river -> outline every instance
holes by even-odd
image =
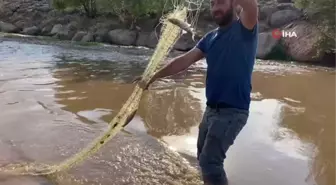
[[[82,149],[107,128],[109,122],[121,107],[133,90],[132,79],[143,72],[152,51],[144,48],[126,48],[110,46],[75,46],[68,44],[46,44],[8,39],[0,42],[0,166],[10,163],[29,162],[58,163]],[[279,62],[258,60],[253,75],[253,89],[250,116],[247,123],[228,152],[224,165],[230,181],[230,185],[331,185],[335,184],[335,74],[334,69]],[[145,92],[136,116],[125,129],[132,134],[120,133],[89,159],[69,171],[72,179],[78,180],[85,184],[119,185],[126,184],[200,184],[197,176],[192,176],[198,168],[196,158],[196,143],[199,123],[205,107],[204,81],[206,66],[201,60],[186,71],[173,77],[157,81]],[[46,179],[23,176],[19,177],[0,176],[0,185],[38,185],[53,184]],[[67,184],[66,180],[59,184]]]

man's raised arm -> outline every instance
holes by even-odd
[[[252,30],[258,21],[258,7],[257,0],[233,0],[235,1],[235,5],[239,5],[242,9],[242,10],[239,15],[240,19],[241,19],[242,23],[247,29]]]

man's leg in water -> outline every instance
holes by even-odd
[[[207,108],[204,114],[203,119],[199,127],[199,133],[197,145],[198,150],[197,155],[202,172],[203,180],[206,185],[225,185],[228,183],[225,171],[223,167],[223,162],[226,157],[226,153],[230,146],[233,144],[236,137],[245,125],[247,121],[248,117],[248,111],[231,108],[216,109],[212,109],[207,107]]]

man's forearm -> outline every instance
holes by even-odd
[[[162,78],[176,74],[184,70],[190,66],[190,64],[184,60],[183,56],[179,56],[181,57],[177,57],[171,60],[168,64],[163,67],[158,71],[156,73],[153,78],[154,80],[160,78]]]

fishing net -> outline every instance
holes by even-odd
[[[21,175],[44,176],[54,180],[61,179],[58,175],[59,174],[82,162],[95,153],[105,144],[111,139],[120,131],[121,131],[131,116],[134,115],[138,108],[143,91],[137,84],[133,92],[117,114],[110,122],[107,130],[93,141],[86,147],[71,157],[57,164],[38,164],[34,163],[28,164],[10,164],[4,167],[0,168],[0,173],[4,173],[10,175]],[[167,17],[175,18],[184,21],[191,20],[190,25],[194,26],[197,21],[198,13],[202,4],[202,1],[197,0],[193,0],[189,2],[181,1],[171,1],[174,5],[174,10],[169,12],[168,14],[163,15],[160,21],[162,25],[159,41],[149,62],[142,76],[143,79],[147,84],[157,69],[161,61],[165,59],[174,45],[181,35],[181,29],[177,26],[167,21]],[[197,13],[190,14],[190,10]]]

